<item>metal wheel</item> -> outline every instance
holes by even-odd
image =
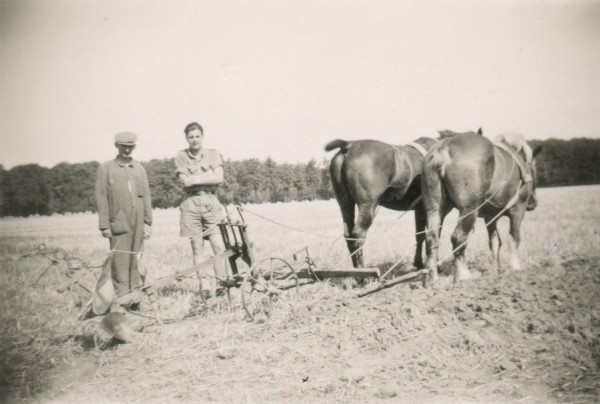
[[[286,290],[297,293],[299,284],[296,272],[292,266],[286,261],[280,258],[273,257],[264,259],[253,266],[246,274],[241,286],[242,303],[247,314],[252,321],[258,313],[267,314],[270,309],[270,304],[285,299],[281,294]]]

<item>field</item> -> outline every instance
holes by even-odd
[[[420,282],[402,284],[363,298],[356,298],[353,281],[325,281],[301,287],[297,296],[288,291],[281,300],[270,305],[252,322],[248,321],[234,289],[231,302],[223,298],[210,300],[208,307],[198,303],[197,280],[189,279],[162,289],[159,304],[162,317],[180,320],[161,326],[144,317],[127,314],[129,325],[136,330],[134,341],[121,345],[98,329],[98,318],[81,323],[76,321],[84,295],[77,289],[60,294],[54,290],[64,282],[59,264],[34,283],[50,262],[41,256],[22,258],[43,242],[50,248],[60,247],[92,264],[101,264],[109,246],[96,229],[95,214],[63,216],[1,219],[0,224],[1,283],[0,298],[0,402],[129,402],[345,402],[512,402],[535,403],[560,402],[597,402],[600,398],[600,279],[600,186],[539,189],[539,207],[525,216],[519,256],[525,271],[505,272],[495,279],[485,273],[491,264],[485,227],[479,219],[467,251],[470,267],[483,276],[452,286],[449,261],[442,265],[441,283],[434,289],[422,289]],[[276,256],[291,260],[294,252],[307,246],[319,268],[351,266],[342,235],[341,217],[335,200],[330,201],[248,206],[245,216],[257,258]],[[414,251],[414,216],[381,209],[366,241],[366,263],[385,270],[401,259],[393,275],[409,271]],[[144,265],[149,269],[148,282],[191,265],[189,242],[178,237],[178,210],[155,211],[154,235],[145,245]],[[443,231],[440,258],[451,251],[449,237],[457,217],[452,213]],[[500,221],[500,235],[507,239],[507,219]],[[288,227],[264,220],[256,213]]]

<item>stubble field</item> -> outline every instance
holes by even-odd
[[[301,287],[298,294],[285,293],[279,301],[269,305],[253,323],[247,320],[236,290],[232,290],[232,301],[222,298],[210,300],[208,307],[198,303],[196,279],[185,280],[162,289],[159,304],[162,317],[175,321],[161,326],[146,318],[127,314],[128,323],[136,332],[133,342],[117,344],[98,328],[98,318],[81,323],[75,320],[86,297],[78,288],[61,294],[55,291],[65,280],[60,262],[34,283],[50,262],[41,256],[22,258],[43,242],[50,248],[60,247],[94,265],[101,263],[109,247],[96,229],[95,214],[1,220],[0,323],[0,401],[17,402],[293,402],[526,402],[597,402],[600,394],[600,253],[600,186],[539,189],[539,207],[524,218],[520,256],[524,271],[506,272],[495,278],[485,274],[491,263],[485,228],[480,219],[467,249],[469,265],[483,276],[452,286],[449,263],[443,264],[440,284],[433,290],[423,289],[419,282],[405,283],[359,299],[351,281],[325,281]],[[291,261],[293,253],[307,246],[318,268],[350,266],[344,241],[338,239],[343,229],[336,201],[331,201],[248,206],[245,215],[256,258],[275,256]],[[414,248],[414,215],[380,209],[367,241],[365,262],[384,271],[399,260],[394,276],[410,270]],[[178,209],[155,212],[154,235],[145,245],[144,263],[149,272],[147,283],[192,264],[189,242],[178,237]],[[449,236],[458,215],[452,213],[443,230],[440,258],[451,252]],[[508,237],[506,218],[499,223],[501,236]],[[254,213],[285,225],[269,222]]]

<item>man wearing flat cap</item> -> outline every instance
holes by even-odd
[[[117,157],[100,165],[97,174],[95,192],[99,221],[99,226],[102,236],[110,240],[110,250],[114,250],[112,258],[111,269],[112,281],[116,295],[120,296],[142,285],[145,274],[139,273],[142,269],[138,267],[138,260],[141,255],[143,240],[150,238],[152,221],[151,197],[146,172],[143,166],[131,157],[138,136],[130,132],[122,132],[115,135],[115,146],[118,151]]]

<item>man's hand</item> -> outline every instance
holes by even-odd
[[[146,240],[150,238],[152,233],[152,229],[150,225],[146,224],[144,224],[144,231],[143,238]]]
[[[101,229],[102,236],[110,239],[112,237],[112,233],[110,229]]]

